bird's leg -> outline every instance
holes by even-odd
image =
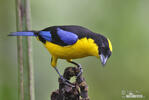
[[[75,87],[75,86],[70,83],[72,82],[70,82],[61,75],[57,68],[58,67],[54,67],[54,68],[59,76],[60,78],[61,79],[62,79],[64,83],[68,85],[68,86]]]
[[[82,74],[83,70],[81,64],[79,64],[73,61],[69,60],[68,62],[69,62],[77,66],[80,70],[80,71],[76,77],[78,77]]]
[[[57,57],[53,56],[52,55],[51,62],[52,67],[53,66],[57,73],[60,77],[60,78],[63,82],[64,83],[68,85],[69,86],[74,87],[70,82],[61,75],[56,66],[57,61]]]

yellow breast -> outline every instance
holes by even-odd
[[[53,56],[63,59],[73,59],[80,58],[88,56],[94,56],[99,57],[98,50],[98,46],[95,44],[93,39],[81,38],[83,39],[78,40],[75,44],[67,46],[60,46],[56,44],[50,42],[46,42],[45,45],[45,46],[51,54]]]

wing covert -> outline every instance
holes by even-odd
[[[57,28],[57,34],[61,40],[65,43],[69,45],[71,45],[77,42],[78,38],[78,36],[72,32],[66,31],[60,28]]]
[[[39,33],[39,37],[43,38],[45,40],[50,42],[52,39],[50,31],[40,31]]]

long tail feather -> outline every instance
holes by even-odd
[[[30,31],[31,32],[13,32],[8,35],[9,36],[37,36],[35,33]]]

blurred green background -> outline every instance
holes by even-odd
[[[81,63],[84,69],[84,76],[89,86],[89,95],[91,100],[119,100],[124,99],[122,96],[122,90],[129,91],[138,91],[146,97],[139,99],[142,100],[149,100],[149,0],[31,0],[31,6],[32,28],[34,30],[40,30],[46,27],[56,25],[80,25],[88,28],[95,32],[101,33],[110,38],[113,45],[113,53],[105,68],[101,67],[100,60],[93,57],[89,57],[81,59],[75,60],[80,63]],[[7,34],[16,31],[16,25],[15,0],[0,0],[0,100],[17,100],[18,94],[17,81],[18,77],[17,64],[17,52],[16,37],[8,37]],[[50,55],[40,42],[34,38],[32,39],[33,45],[34,66],[35,84],[35,90],[36,100],[50,100],[50,93],[58,88],[57,75],[53,68],[50,65]],[[62,74],[65,67],[72,65],[63,60],[59,60],[58,66]]]

